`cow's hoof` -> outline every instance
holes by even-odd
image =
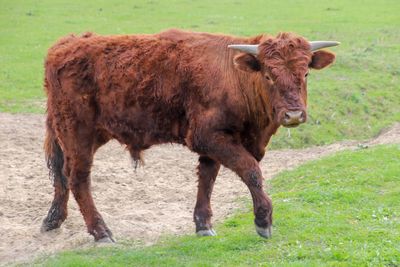
[[[117,242],[111,237],[105,236],[107,237],[104,237],[96,241],[98,243],[106,243],[111,244]]]
[[[45,222],[43,222],[40,228],[40,232],[43,233],[47,232],[51,230],[52,230],[52,228],[48,226]]]
[[[264,228],[265,227],[260,227],[256,225],[255,225],[257,233],[262,237],[265,238],[271,238],[272,236],[272,228],[271,226]]]
[[[46,217],[46,219],[43,220],[40,230],[41,233],[43,233],[56,229],[60,227],[62,223],[62,221],[53,221],[49,222]]]
[[[216,230],[211,229],[207,229],[205,230],[200,230],[196,232],[197,236],[215,236],[217,235],[215,231]]]

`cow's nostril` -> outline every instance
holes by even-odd
[[[303,112],[301,111],[290,111],[285,113],[285,117],[292,119],[298,119],[302,117],[303,116]]]

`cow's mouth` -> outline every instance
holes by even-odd
[[[295,123],[291,124],[284,124],[282,125],[286,128],[294,128],[299,126],[301,124],[299,123]]]

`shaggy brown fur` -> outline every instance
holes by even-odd
[[[153,145],[169,142],[182,144],[200,155],[200,163],[198,168],[199,184],[198,198],[194,216],[197,231],[211,229],[211,215],[210,198],[214,182],[221,164],[235,171],[249,188],[254,202],[255,222],[258,227],[269,228],[272,223],[272,203],[262,189],[262,175],[257,162],[264,156],[266,144],[279,127],[286,110],[306,110],[306,74],[309,67],[322,68],[334,61],[334,55],[328,52],[310,53],[307,40],[285,32],[275,37],[261,35],[250,38],[241,38],[232,36],[170,30],[154,35],[133,35],[101,36],[90,33],[79,36],[71,35],[63,38],[49,49],[45,65],[45,87],[48,98],[47,138],[45,148],[50,168],[54,175],[55,195],[48,217],[44,221],[43,230],[58,228],[67,216],[68,191],[71,190],[79,206],[90,233],[98,240],[112,237],[94,204],[90,191],[90,171],[95,151],[112,138],[127,146],[134,160],[140,160],[142,151]],[[260,44],[260,56],[241,53],[228,49],[227,45],[236,43],[249,44]]]

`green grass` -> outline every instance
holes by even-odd
[[[125,246],[64,252],[35,263],[48,266],[235,266],[400,266],[400,208],[399,204],[400,186],[400,145],[396,146],[384,146],[352,152],[343,152],[330,157],[304,165],[295,170],[282,173],[268,184],[274,204],[274,234],[272,239],[266,240],[257,236],[254,230],[252,212],[239,214],[217,225],[218,238],[198,238],[194,236],[171,237],[157,245],[143,248]]]
[[[174,27],[199,31],[220,32],[247,36],[263,33],[275,34],[281,31],[294,31],[313,40],[322,39],[337,40],[343,42],[340,47],[334,49],[337,53],[337,62],[332,68],[311,74],[309,78],[309,123],[291,131],[284,129],[273,140],[272,148],[297,147],[326,144],[345,139],[361,139],[373,136],[383,128],[400,119],[400,70],[400,1],[395,0],[375,1],[334,1],[328,0],[310,1],[267,1],[263,0],[249,1],[206,0],[202,1],[161,1],[149,0],[89,1],[18,0],[12,1],[0,0],[0,112],[27,112],[44,113],[44,95],[42,90],[43,70],[43,61],[47,48],[58,38],[71,32],[78,33],[92,31],[103,34],[144,33],[154,33],[167,28]]]

